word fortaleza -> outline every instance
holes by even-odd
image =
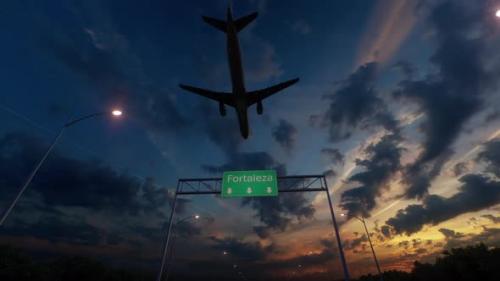
[[[227,179],[229,184],[230,183],[235,183],[244,182],[248,183],[257,182],[269,182],[273,181],[273,176],[271,175],[241,175],[237,176],[233,175],[229,175]]]

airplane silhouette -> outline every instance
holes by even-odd
[[[232,93],[218,92],[181,84],[179,85],[182,89],[205,97],[219,102],[219,111],[222,117],[226,115],[225,105],[235,108],[237,115],[241,134],[244,139],[247,139],[249,135],[249,129],[247,109],[251,106],[257,103],[257,112],[260,116],[263,112],[262,100],[298,82],[299,78],[293,79],[264,89],[253,91],[246,91],[244,83],[244,77],[238,37],[237,33],[243,29],[257,17],[258,13],[256,12],[238,19],[234,20],[230,5],[227,10],[227,20],[225,21],[203,16],[203,20],[210,25],[226,33],[227,39],[227,51],[232,87]]]

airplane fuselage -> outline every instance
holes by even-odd
[[[241,55],[236,26],[235,26],[229,10],[227,20],[228,24],[227,29],[227,51],[229,67],[232,85],[232,91],[234,95],[235,107],[242,136],[246,139],[249,134],[249,129],[247,109],[248,108],[246,95],[246,91],[244,83],[244,78]]]
[[[231,92],[219,92],[191,86],[179,83],[179,87],[185,90],[215,101],[219,104],[219,112],[221,116],[226,116],[226,111],[225,106],[229,106],[235,108],[242,137],[247,139],[249,135],[248,108],[256,103],[256,111],[260,116],[263,112],[262,100],[298,82],[299,78],[292,79],[269,87],[257,90],[249,91],[245,90],[244,76],[238,34],[243,29],[257,17],[257,12],[252,13],[237,19],[233,19],[231,8],[228,6],[226,21],[204,16],[203,19],[206,23],[226,34],[226,45],[232,90]]]

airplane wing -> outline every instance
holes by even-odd
[[[181,84],[179,84],[179,87],[185,90],[196,94],[216,101],[220,103],[221,102],[229,106],[233,106],[234,108],[234,102],[232,97],[230,93],[221,92],[217,92],[204,89],[190,86]]]
[[[249,106],[263,100],[264,99],[288,87],[298,82],[300,78],[296,78],[291,80],[269,87],[264,89],[248,92],[249,98],[249,102],[248,104]]]

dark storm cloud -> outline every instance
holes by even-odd
[[[478,159],[481,160],[487,164],[487,171],[492,173],[498,177],[500,177],[500,140],[496,139],[495,139],[484,144],[484,150],[478,154]]]
[[[459,232],[456,232],[453,230],[445,228],[442,228],[438,230],[444,235],[446,239],[456,238],[460,238],[464,236],[464,234]]]
[[[360,236],[351,240],[352,239],[347,240],[344,242],[344,246],[346,250],[352,250],[355,252],[364,251],[366,247],[366,243],[365,245],[364,242],[368,242],[367,236],[364,234]]]
[[[292,124],[285,120],[281,119],[280,121],[279,119],[279,124],[272,129],[272,134],[276,142],[278,142],[286,151],[290,153],[294,147],[296,140],[297,131],[296,127],[292,125]]]
[[[391,228],[389,226],[385,225],[380,228],[380,232],[382,233],[385,238],[390,238],[392,237],[391,232]]]
[[[487,1],[466,6],[458,1],[444,1],[433,7],[428,20],[435,33],[434,35],[437,42],[437,49],[429,61],[438,69],[437,73],[427,76],[421,80],[414,80],[408,79],[400,82],[400,89],[395,92],[395,96],[416,102],[425,116],[421,129],[425,136],[422,152],[414,163],[407,167],[404,180],[408,187],[406,198],[421,198],[426,194],[431,182],[439,173],[442,167],[442,162],[451,152],[450,147],[453,143],[471,116],[482,108],[482,97],[490,82],[490,78],[483,64],[486,55],[485,48],[488,44],[485,18],[482,13]],[[471,32],[475,32],[478,36],[471,36]]]
[[[462,247],[465,245],[475,245],[481,243],[490,246],[496,246],[500,245],[500,228],[489,228],[483,227],[483,230],[479,233],[473,233],[467,234],[456,232],[452,230],[443,228],[439,229],[439,230],[445,237],[446,242],[443,246],[443,248],[448,250],[453,248]]]
[[[166,190],[157,187],[151,177],[144,180],[125,173],[119,173],[110,167],[95,161],[83,161],[62,156],[57,150],[52,152],[50,156],[33,181],[33,190],[40,193],[44,203],[53,206],[60,206],[83,207],[99,210],[111,210],[131,214],[145,213],[160,214],[159,210],[171,203],[173,197]],[[1,164],[0,169],[3,188],[17,187],[22,179],[28,174],[34,164],[39,159],[46,147],[43,141],[28,135],[20,133],[10,133],[0,139],[0,154]],[[182,212],[187,201],[182,199],[176,212]]]
[[[324,148],[321,150],[321,154],[325,156],[329,161],[330,162],[335,165],[336,164],[342,164],[344,161],[344,157],[341,152],[337,149],[328,148]]]
[[[253,227],[254,232],[262,239],[265,239],[269,237],[271,233],[270,230],[270,228],[266,226],[257,226]]]
[[[325,98],[330,102],[329,107],[326,112],[322,117],[321,126],[328,128],[329,136],[331,141],[338,141],[347,138],[351,135],[351,131],[356,128],[366,128],[370,126],[379,125],[387,129],[391,130],[396,127],[396,123],[392,115],[388,112],[384,102],[377,96],[377,92],[374,88],[374,83],[377,71],[377,63],[370,63],[360,67],[345,80],[340,82],[338,87],[334,93],[326,95]]]
[[[398,211],[394,217],[387,220],[386,224],[392,227],[397,234],[405,234],[409,235],[422,229],[425,224],[435,225],[465,213],[477,211],[493,206],[500,203],[500,183],[484,176],[470,174],[460,178],[461,185],[458,192],[453,196],[446,198],[436,195],[429,195],[425,197],[422,204],[413,204],[408,206],[404,209]]]
[[[340,206],[348,212],[348,217],[359,216],[368,217],[371,210],[375,207],[376,203],[375,199],[380,196],[385,187],[387,189],[387,182],[396,171],[400,170],[400,160],[402,149],[398,146],[401,140],[399,136],[395,134],[390,134],[385,136],[377,143],[367,147],[365,152],[368,156],[368,159],[362,160],[357,159],[356,162],[357,165],[364,168],[364,171],[355,174],[348,179],[348,182],[358,183],[358,186],[344,192],[341,197],[341,202]]]
[[[269,234],[271,230],[275,230],[284,231],[289,224],[293,221],[293,218],[302,219],[309,219],[313,217],[315,210],[311,203],[300,193],[287,193],[277,197],[249,198],[244,198],[242,204],[250,206],[256,211],[256,216],[261,222],[265,224],[265,227],[261,226],[256,229],[257,234],[264,238]]]

